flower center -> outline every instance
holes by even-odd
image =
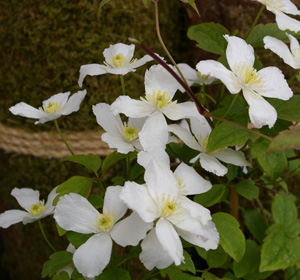
[[[136,129],[131,126],[133,125],[127,126],[126,122],[125,124],[124,122],[123,131],[123,135],[124,139],[128,142],[130,142],[136,139],[137,137],[138,139],[138,130],[136,130]]]
[[[118,54],[114,56],[112,56],[112,60],[113,66],[118,67],[122,67],[125,61],[126,60],[124,56],[120,53],[121,54]]]
[[[102,214],[98,221],[98,226],[102,231],[107,232],[111,229],[114,223],[114,219],[113,216],[110,211],[108,212],[104,212],[106,213]]]
[[[43,105],[43,110],[47,113],[49,114],[56,113],[59,106],[58,102],[49,102],[48,105]]]
[[[284,12],[285,10],[285,3],[284,5],[283,0],[262,0],[262,3],[266,6],[271,10],[275,12],[275,11],[280,12]]]
[[[176,174],[174,174],[176,179],[178,183],[179,193],[183,195],[187,194],[186,185],[183,184],[183,180]]]
[[[142,102],[143,101],[152,103],[158,109],[160,109],[164,107],[168,104],[171,99],[168,93],[167,92],[163,92],[160,90],[156,91],[154,90],[152,94],[146,94],[145,98],[141,97]],[[175,103],[178,101],[174,101]]]
[[[44,211],[44,201],[41,201],[37,204],[32,204],[30,208],[29,213],[33,215],[33,216],[37,216],[41,215]]]
[[[209,75],[202,75],[201,72],[197,71],[196,74],[200,82],[204,84],[207,80],[209,77]]]
[[[166,217],[170,217],[177,209],[178,211],[178,205],[174,197],[172,198],[169,196],[166,198],[164,194],[163,195],[161,198],[161,216]]]

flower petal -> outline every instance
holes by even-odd
[[[262,91],[258,91],[258,93],[265,97],[278,98],[283,100],[287,100],[293,96],[293,93],[284,77],[284,76],[281,71],[281,70],[276,67],[267,67],[262,69],[257,73],[262,77],[264,84],[264,86]]]
[[[145,238],[147,231],[151,229],[153,227],[153,223],[148,223],[144,222],[136,212],[133,212],[130,216],[119,222],[115,225],[114,226],[110,233],[111,236],[114,241],[118,244],[124,247],[129,245],[134,246],[138,245],[139,241]]]
[[[258,98],[250,93],[245,93],[244,91],[244,97],[249,105],[249,114],[251,122],[253,123],[256,128],[260,128],[265,125],[268,125],[270,129],[271,128],[273,127],[277,119],[277,113],[273,106],[269,103],[263,98]]]
[[[68,115],[79,110],[80,109],[80,105],[85,96],[87,92],[86,90],[82,90],[84,91],[79,91],[73,94],[69,99],[63,108],[61,114],[64,115]]]
[[[30,188],[24,188],[20,189],[18,188],[14,188],[11,193],[11,195],[15,197],[21,207],[28,211],[30,208],[32,204],[38,204],[39,202],[39,197],[40,195],[38,190],[28,189]]]
[[[44,116],[46,115],[46,113],[31,106],[23,102],[21,102],[9,108],[9,110],[12,114],[17,115],[24,117],[35,119],[39,119]]]
[[[300,65],[292,54],[287,45],[281,41],[275,38],[269,36],[265,36],[263,40],[265,45],[264,46],[265,49],[269,49],[283,59],[285,63],[292,67],[292,68],[296,69],[300,68]]]
[[[199,84],[199,80],[197,74],[196,75],[197,71],[196,70],[187,64],[185,63],[179,63],[177,65],[180,70],[188,83],[189,87],[190,86],[194,84]]]
[[[192,133],[193,133],[199,143],[201,147],[201,151],[203,151],[203,153],[206,149],[205,139],[209,136],[211,132],[211,128],[209,124],[205,121],[199,121],[199,119],[191,118],[190,121]]]
[[[246,41],[238,37],[234,36],[224,35],[224,38],[228,41],[228,45],[226,49],[226,55],[228,63],[232,71],[235,72],[235,66],[241,63],[251,67],[254,65],[255,56],[254,55],[254,51],[253,47],[249,44],[246,43]]]
[[[43,213],[38,217],[40,218],[53,214],[55,207],[53,205],[53,201],[58,194],[57,195],[56,191],[58,187],[54,187],[56,188],[53,188],[51,192],[49,194],[47,199],[47,203],[45,204],[45,208]]]
[[[128,44],[120,43],[116,43],[118,44],[111,45],[103,51],[103,56],[104,56],[106,61],[109,63],[112,57],[117,55],[121,54],[129,61],[131,60],[134,54],[135,46],[134,44],[126,45]]]
[[[300,47],[298,40],[293,36],[290,34],[286,33],[286,34],[289,38],[290,42],[290,48],[293,55],[297,58],[299,57],[298,50]],[[299,66],[299,63],[298,64]]]
[[[217,175],[218,176],[223,176],[227,173],[228,169],[223,165],[213,156],[209,154],[203,153],[201,153],[199,157],[200,157],[200,163],[201,165],[206,171],[211,172]]]
[[[113,114],[123,113],[124,114],[129,117],[135,118],[139,118],[148,116],[155,111],[155,107],[152,106],[142,101],[138,100],[131,99],[129,96],[119,96],[111,105],[111,110]]]
[[[118,221],[120,218],[124,216],[127,210],[127,206],[125,204],[119,197],[120,194],[123,188],[124,187],[118,186],[111,186],[106,189],[104,200],[103,211],[107,210],[114,214],[115,215],[114,220],[114,222]]]
[[[184,261],[182,244],[178,235],[178,234],[171,223],[167,220],[163,218],[162,218],[158,220],[158,221],[155,228],[156,236],[164,250],[168,252],[169,256],[173,259],[174,263],[178,266],[179,265]]]
[[[73,256],[73,260],[74,264],[78,271],[86,277],[92,278],[100,274],[110,261],[112,248],[112,241],[108,233],[98,233],[89,238],[87,241],[76,250]]]
[[[133,67],[136,68],[141,66],[147,63],[148,62],[153,60],[153,58],[151,56],[147,55],[143,56],[142,58],[138,59],[133,63]]]
[[[300,15],[300,12],[295,4],[294,4],[289,0],[282,0],[282,3],[284,6],[283,12],[294,15]]]
[[[238,166],[251,166],[251,165],[246,159],[244,153],[240,151],[236,151],[232,149],[228,148],[222,148],[224,149],[220,149],[215,152],[210,153],[210,155],[211,155],[222,161],[226,163],[229,163]]]
[[[191,195],[198,194],[206,192],[211,189],[212,185],[209,181],[206,180],[197,173],[194,168],[191,167],[184,163],[181,163],[176,169],[174,173],[175,174],[182,180],[182,188],[180,188],[180,192],[185,195]]]
[[[109,146],[109,148],[116,148],[119,153],[127,154],[128,153],[135,150],[132,143],[130,143],[126,142],[123,138],[119,138],[118,136],[113,136],[107,133],[103,133],[101,137],[102,141],[108,144]]]
[[[14,224],[21,222],[27,217],[27,218],[31,218],[29,213],[25,211],[19,210],[9,210],[2,213],[0,215],[0,227],[5,228],[7,228]],[[32,222],[36,220],[34,219],[32,219]]]
[[[296,32],[300,31],[300,22],[297,20],[288,16],[285,14],[281,12],[275,12],[277,25],[278,25],[279,29],[284,30],[290,30]]]
[[[52,96],[48,99],[44,101],[43,100],[43,105],[47,107],[48,107],[50,103],[57,103],[59,104],[58,111],[55,113],[60,114],[61,114],[61,111],[64,106],[67,102],[70,94],[72,93],[70,92],[67,92],[63,93],[59,93]]]
[[[95,232],[95,227],[97,224],[100,217],[99,213],[90,203],[87,199],[75,193],[70,193],[70,194],[62,196],[59,200],[55,208],[54,217],[59,226],[64,229],[86,234]]]
[[[159,214],[158,210],[145,185],[139,185],[134,182],[127,182],[126,181],[125,186],[120,194],[120,198],[125,202],[128,207],[129,208],[137,212],[142,219],[146,222],[151,222],[155,220],[159,215]]]
[[[155,229],[154,229],[150,231],[150,232],[143,241],[141,245],[142,249],[142,251],[139,257],[141,261],[148,270],[152,270],[155,267],[159,269],[163,269],[169,266],[173,263],[173,260],[171,256],[164,250],[159,241],[156,235]]]
[[[196,66],[197,70],[202,74],[205,75],[209,75],[214,77],[220,80],[232,94],[234,94],[238,93],[241,89],[241,88],[237,82],[236,79],[235,75],[222,64],[219,62],[212,60],[208,60],[204,61],[200,61]]]
[[[105,74],[107,73],[106,69],[103,65],[97,64],[90,64],[86,65],[82,65],[80,68],[80,73],[78,83],[81,88],[82,86],[82,85],[84,78],[88,75],[92,76]]]

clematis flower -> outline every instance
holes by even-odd
[[[54,95],[48,99],[44,101],[42,107],[37,109],[23,102],[17,104],[9,109],[12,114],[33,119],[38,119],[35,124],[48,122],[49,121],[54,120],[58,118],[62,115],[68,115],[79,110],[79,106],[86,94],[86,90],[78,91],[78,92],[74,94],[69,98],[70,92],[60,93]]]
[[[142,149],[139,140],[139,135],[138,135],[141,130],[146,119],[144,118],[135,119],[133,118],[129,118],[127,123],[122,123],[121,119],[119,115],[113,115],[109,105],[104,103],[99,103],[93,107],[93,112],[96,117],[98,124],[103,127],[106,132],[102,136],[102,140],[108,144],[110,148],[116,148],[119,153],[127,153],[136,149]]]
[[[300,69],[300,47],[299,43],[296,39],[296,38],[291,35],[287,33],[286,34],[290,41],[290,50],[286,44],[279,40],[270,36],[266,36],[263,40],[265,45],[264,44],[265,49],[269,49],[275,53],[284,60],[284,62],[290,66],[295,69]]]
[[[300,12],[294,4],[289,0],[253,0],[251,1],[256,1],[266,6],[267,10],[268,10],[275,14],[277,24],[280,30],[286,30],[288,29],[292,31],[296,32],[300,31],[300,22],[286,15],[287,14],[296,15],[300,15]]]
[[[276,67],[267,67],[258,71],[253,68],[254,60],[255,59],[253,47],[245,42],[243,39],[233,36],[223,35],[228,42],[226,53],[227,60],[230,67],[231,71],[227,69],[224,65],[219,62],[211,60],[203,61],[199,62],[196,67],[202,74],[211,75],[222,81],[227,88],[232,94],[236,94],[242,90],[245,99],[249,105],[249,113],[250,119],[256,128],[260,128],[265,125],[268,125],[270,129],[275,123],[277,119],[277,111],[262,97],[278,98],[283,100],[287,100],[292,97],[293,94],[286,81],[281,71]]]
[[[140,59],[133,58],[135,48],[135,44],[128,45],[121,43],[116,44],[112,45],[104,50],[103,54],[105,59],[104,65],[98,64],[94,64],[82,65],[80,69],[80,74],[78,83],[81,88],[84,78],[88,75],[92,76],[105,74],[107,73],[119,75],[126,75],[127,73],[136,71],[136,67],[137,68],[143,65],[148,62],[154,59],[148,55],[146,55]]]
[[[180,138],[186,145],[195,150],[201,152],[196,157],[191,160],[191,162],[195,162],[196,160],[200,159],[200,164],[206,171],[211,172],[219,176],[224,176],[228,170],[219,160],[228,163],[239,166],[250,166],[250,164],[245,158],[244,154],[240,151],[236,151],[229,148],[223,148],[213,152],[207,154],[206,149],[211,129],[208,124],[199,122],[197,119],[190,118],[191,129],[191,133],[188,129],[176,124],[172,124],[168,126],[170,132],[172,132]]]
[[[75,193],[71,193],[60,198],[57,204],[54,217],[57,222],[63,229],[86,234],[95,233],[85,243],[78,247],[73,256],[73,261],[76,268],[83,276],[91,278],[100,274],[110,261],[112,246],[112,240],[122,246],[133,245],[137,245],[139,241],[145,237],[147,231],[152,227],[152,223],[146,223],[135,213],[133,213],[122,221],[118,222],[125,214],[127,210],[126,205],[119,199],[119,195],[123,187],[119,186],[107,188],[104,199],[103,213],[101,214],[93,207],[87,199]]]
[[[27,211],[21,210],[10,210],[6,211],[0,215],[0,227],[7,228],[12,225],[21,222],[24,224],[32,223],[49,215],[53,214],[54,210],[54,206],[52,204],[54,199],[56,195],[56,191],[57,187],[50,192],[46,205],[44,200],[40,200],[39,195],[40,197],[39,191],[28,188],[21,188],[23,189],[15,188],[12,190],[11,195],[15,197],[21,207]]]
[[[140,185],[134,182],[126,182],[125,186],[120,195],[120,198],[147,223],[155,222],[155,226],[141,243],[142,251],[140,255],[140,259],[147,269],[151,270],[155,267],[162,269],[167,267],[174,262],[177,265],[184,261],[182,244],[180,240],[179,236],[195,245],[208,249],[216,249],[219,241],[219,236],[211,217],[209,210],[192,201],[182,194],[179,181],[170,169],[159,164],[152,160],[148,165],[145,172],[145,180],[146,184]],[[194,184],[186,184],[186,191],[192,193],[195,191],[189,188]]]

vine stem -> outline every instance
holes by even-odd
[[[234,97],[229,107],[225,113],[222,117],[223,119],[228,115],[232,108],[239,94],[238,92]],[[217,126],[219,124],[220,120],[217,122]]]
[[[39,227],[43,236],[43,237],[45,241],[51,249],[55,252],[56,252],[55,248],[54,247],[50,242],[46,236],[44,230],[44,229],[40,220],[38,220]]]
[[[73,156],[75,155],[65,139],[59,127],[56,119],[55,118],[54,122],[57,130],[61,138],[72,155]]]
[[[122,92],[124,96],[126,95],[126,91],[125,87],[124,76],[122,75],[120,75],[121,86],[122,88]]]
[[[158,1],[156,1],[154,2],[155,8],[155,19],[157,35],[160,43],[167,55],[176,69],[180,75],[185,84],[189,87],[187,82],[184,76],[177,65],[174,59],[173,58],[165,45],[160,32],[159,21],[158,3]]]
[[[246,40],[254,28],[263,12],[265,8],[264,4],[260,9],[251,27],[249,31],[245,37],[245,41]]]
[[[292,83],[299,73],[300,69],[299,68],[290,79],[288,82],[288,86],[289,85]]]

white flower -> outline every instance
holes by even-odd
[[[244,97],[249,105],[249,113],[250,119],[256,128],[260,128],[265,125],[268,125],[270,129],[275,123],[277,119],[277,111],[262,97],[280,98],[278,99],[287,100],[292,97],[293,94],[286,81],[281,71],[276,67],[267,67],[258,71],[252,67],[255,59],[253,47],[245,42],[243,39],[233,36],[223,35],[228,42],[226,53],[227,60],[230,67],[231,71],[226,68],[219,62],[211,60],[203,61],[199,62],[196,67],[201,73],[214,76],[223,82],[227,88],[232,94],[236,94],[241,90],[242,90]]]
[[[80,74],[78,83],[81,88],[84,78],[88,75],[92,76],[105,74],[107,73],[119,75],[125,75],[130,72],[134,72],[137,68],[154,59],[148,55],[146,55],[140,59],[133,58],[135,48],[135,44],[128,45],[121,43],[117,43],[105,49],[103,53],[105,60],[103,65],[98,64],[94,64],[82,65],[80,69]]]
[[[300,47],[299,43],[296,39],[296,38],[291,35],[287,33],[285,34],[289,37],[290,43],[290,50],[287,45],[281,41],[275,38],[268,36],[264,37],[263,41],[264,41],[265,46],[264,44],[265,49],[269,49],[275,53],[284,60],[284,62],[290,66],[295,69],[299,69],[300,67]]]
[[[139,185],[134,182],[126,182],[123,190],[120,195],[121,199],[146,222],[156,222],[156,226],[150,232],[142,242],[142,252],[140,255],[140,259],[147,269],[151,270],[155,267],[162,269],[167,267],[174,262],[177,266],[184,260],[183,253],[183,248],[179,236],[195,245],[208,249],[216,249],[219,241],[219,236],[214,224],[211,221],[211,216],[209,210],[190,200],[182,192],[185,188],[186,194],[195,192],[194,183],[200,183],[203,181],[197,177],[193,177],[188,180],[184,189],[181,185],[184,181],[176,178],[172,171],[153,160],[148,164],[145,174],[145,185]],[[183,176],[184,180],[188,177]]]
[[[79,110],[79,106],[86,94],[86,90],[78,91],[78,92],[74,94],[69,98],[70,92],[56,94],[44,101],[42,107],[37,109],[23,102],[19,103],[14,106],[10,107],[9,111],[10,110],[12,114],[34,119],[38,119],[35,124],[48,122],[49,121],[54,120],[58,118],[62,115],[68,115],[74,112]]]
[[[0,227],[7,228],[12,225],[21,222],[24,224],[31,223],[35,221],[43,218],[49,215],[53,214],[54,208],[52,204],[54,199],[56,195],[56,191],[57,187],[50,192],[46,205],[44,200],[40,200],[39,195],[40,197],[39,191],[27,188],[17,189],[19,188],[14,188],[10,194],[15,197],[21,207],[27,211],[19,210],[10,210],[6,211],[0,215]]]
[[[57,204],[54,217],[58,224],[64,229],[69,231],[73,231],[85,234],[95,233],[89,239],[76,250],[73,256],[73,261],[78,271],[86,277],[92,278],[100,274],[110,261],[112,246],[112,240],[122,246],[133,245],[137,245],[139,241],[145,237],[147,231],[152,227],[152,223],[146,223],[140,219],[136,213],[133,213],[122,221],[118,222],[125,214],[127,210],[126,205],[119,199],[119,195],[123,187],[119,186],[107,188],[104,199],[103,213],[101,214],[93,207],[87,199],[77,194],[73,193],[61,197]]]
[[[122,123],[121,119],[119,115],[113,115],[109,105],[104,103],[99,103],[93,107],[93,112],[96,116],[97,122],[107,132],[102,135],[102,140],[108,144],[110,148],[116,148],[119,153],[127,153],[135,150],[135,148],[142,149],[139,141],[139,133],[141,130],[145,121],[145,118],[133,119],[135,118],[129,118],[127,123]]]
[[[176,124],[169,125],[169,131],[172,132],[180,138],[186,145],[195,150],[201,153],[191,160],[191,162],[195,162],[199,157],[201,166],[207,171],[211,172],[219,176],[223,176],[227,173],[228,169],[222,164],[218,161],[220,160],[227,163],[233,164],[239,166],[249,166],[250,164],[246,160],[244,154],[240,151],[236,151],[229,148],[223,148],[213,152],[209,153],[206,152],[206,148],[211,130],[210,126],[206,123],[199,122],[197,119],[192,119],[192,117],[190,121],[191,125],[191,129],[192,133],[187,129],[180,126]]]
[[[290,0],[253,0],[251,1],[256,1],[266,6],[267,10],[268,10],[275,14],[278,27],[282,30],[286,30],[288,29],[292,31],[296,32],[300,31],[300,22],[286,15],[287,14],[296,15],[300,15],[300,11],[297,8]]]

